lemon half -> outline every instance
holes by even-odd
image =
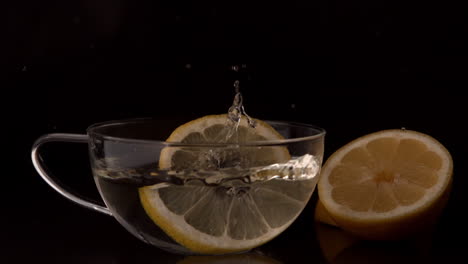
[[[332,155],[323,166],[318,186],[320,202],[317,212],[316,219],[329,224],[336,225],[352,233],[368,239],[387,239],[400,238],[416,231],[429,222],[440,212],[447,199],[452,179],[453,162],[450,154],[444,146],[435,139],[423,133],[407,130],[398,129],[381,131],[361,137],[342,147]]]

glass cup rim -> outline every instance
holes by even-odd
[[[86,131],[89,137],[97,137],[109,141],[140,144],[161,144],[165,146],[176,147],[246,147],[275,146],[284,145],[306,141],[313,141],[324,137],[326,133],[326,129],[315,125],[298,122],[283,121],[277,120],[261,120],[271,125],[285,125],[291,127],[297,127],[315,129],[318,133],[310,136],[295,137],[276,140],[251,141],[239,143],[196,143],[174,142],[169,142],[161,140],[145,139],[140,139],[128,137],[119,137],[107,135],[104,133],[96,131],[99,129],[110,126],[124,125],[134,123],[150,122],[163,121],[153,118],[131,118],[129,119],[113,120],[95,123],[89,126]]]

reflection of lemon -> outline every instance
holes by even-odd
[[[333,226],[337,226],[336,222],[333,219],[327,211],[319,199],[316,204],[314,217],[316,221],[327,224]]]
[[[157,185],[144,187],[139,190],[141,203],[152,220],[177,242],[194,252],[208,254],[218,254],[242,251],[261,245],[279,234],[289,226],[299,214],[307,202],[314,188],[315,181],[290,181],[272,180],[265,182],[258,182],[248,185],[239,180],[230,182],[235,190],[236,186],[247,187],[235,196],[228,192],[229,186],[208,187],[197,181],[190,185],[161,187]],[[279,146],[250,147],[214,148],[209,149],[197,148],[167,147],[162,151],[159,164],[161,169],[182,170],[215,170],[221,167],[242,167],[263,166],[287,161],[291,158],[286,147]],[[167,141],[189,143],[201,143],[226,142],[226,136],[229,130],[227,115],[215,115],[200,118],[178,127],[169,137]],[[251,128],[243,118],[239,128],[227,141],[234,142],[273,140],[283,139],[273,127],[257,119],[256,128]]]
[[[316,223],[315,228],[318,242],[322,253],[325,258],[329,263],[333,263],[334,259],[345,249],[352,246],[360,240],[351,235],[336,227],[331,226],[320,223]]]
[[[387,241],[371,241],[361,240],[339,228],[325,224],[320,223],[316,223],[316,236],[323,256],[327,262],[336,264],[341,263],[424,263],[432,244],[432,235],[430,232],[419,235],[409,240]]]
[[[240,263],[259,264],[280,264],[280,262],[268,257],[262,255],[252,254],[242,254],[238,255],[234,255],[214,256],[190,256],[179,262],[176,264],[236,264]]]
[[[401,237],[414,232],[440,212],[447,198],[452,177],[452,159],[449,153],[440,143],[430,136],[415,131],[403,130],[385,130],[361,137],[344,146],[337,151],[328,159],[323,168],[318,186],[320,200],[329,216],[329,220],[321,220],[325,222],[334,223],[345,230],[365,238],[374,239],[389,239]],[[321,216],[316,218],[325,218]]]

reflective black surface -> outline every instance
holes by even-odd
[[[467,85],[466,13],[463,4],[453,1],[434,4],[424,1],[299,1],[274,3],[266,1],[181,2],[108,0],[33,1],[20,0],[2,4],[1,12],[6,20],[0,27],[0,65],[2,125],[2,218],[2,263],[178,263],[235,263],[232,258],[189,259],[163,252],[134,238],[112,218],[84,209],[62,198],[43,182],[32,168],[29,151],[35,138],[43,134],[54,132],[84,133],[88,125],[106,120],[148,116],[163,119],[192,119],[201,115],[226,112],[234,97],[233,80],[239,77],[247,112],[256,118],[304,122],[324,127],[328,133],[326,139],[326,157],[344,144],[359,136],[382,129],[404,127],[430,134],[446,146],[453,156],[455,169],[453,190],[447,207],[433,234],[412,242],[379,243],[359,242],[337,254],[325,253],[313,221],[314,198],[295,224],[279,237],[248,255],[238,255],[240,263],[250,260],[262,263],[326,263],[332,255],[335,263],[411,262],[415,260],[432,263],[467,262],[464,243],[468,230],[464,220],[466,204],[468,141],[466,137],[468,98],[461,89]],[[99,199],[90,173],[85,146],[53,144],[43,150],[53,170],[64,182],[86,195]],[[248,65],[236,75],[230,68],[233,64]]]

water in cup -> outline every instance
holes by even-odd
[[[252,118],[246,115],[238,85],[236,81],[236,95],[227,115],[209,116],[195,120],[176,129],[167,141],[197,144],[192,147],[168,146],[161,150],[160,157],[154,157],[154,162],[137,167],[129,167],[111,157],[94,160],[93,167],[96,182],[102,196],[114,216],[131,232],[149,243],[180,253],[220,254],[244,251],[267,242],[285,230],[299,215],[307,203],[316,185],[321,159],[307,153],[300,156],[291,155],[287,145],[277,144],[263,146],[249,145],[238,145],[244,142],[259,142],[267,140],[281,140],[282,136],[271,126],[264,122]],[[215,143],[224,143],[222,148]]]
[[[297,158],[283,164],[275,164],[255,169],[257,174],[250,174],[252,169],[233,168],[205,171],[200,171],[195,167],[190,171],[178,171],[156,170],[149,173],[143,169],[134,168],[129,171],[94,168],[96,183],[107,205],[115,217],[130,231],[150,243],[181,253],[226,253],[234,251],[243,251],[267,242],[290,225],[303,209],[314,189],[317,180],[318,167],[316,159],[309,155]],[[159,180],[158,174],[172,176],[167,180]]]

